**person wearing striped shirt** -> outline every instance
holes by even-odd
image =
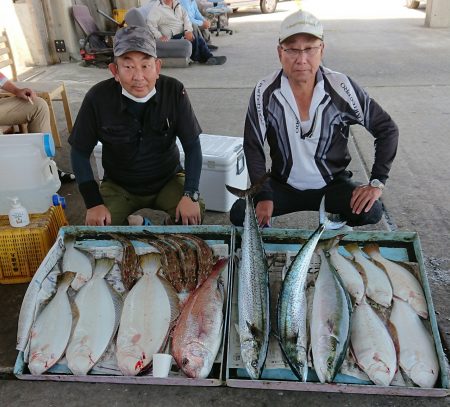
[[[287,17],[281,24],[278,53],[282,68],[258,82],[251,96],[247,113],[244,132],[244,150],[251,184],[257,184],[266,175],[266,146],[270,149],[271,167],[271,176],[263,182],[260,190],[254,197],[256,215],[260,226],[269,225],[272,217],[299,211],[318,211],[321,199],[325,196],[325,210],[346,221],[348,226],[358,226],[378,223],[382,216],[382,206],[380,198],[396,153],[399,133],[396,125],[387,112],[356,83],[347,76],[322,66],[324,47],[322,23],[310,13],[301,10]],[[362,125],[374,138],[375,154],[369,184],[361,184],[352,180],[352,173],[346,168],[351,160],[348,147],[350,125]],[[245,213],[245,202],[241,199],[235,202],[230,212],[230,221],[236,225],[242,225]]]

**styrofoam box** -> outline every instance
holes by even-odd
[[[246,189],[248,184],[248,175],[243,148],[243,139],[239,137],[224,136],[220,135],[201,134],[200,139],[203,157],[203,164],[199,189],[207,210],[222,212],[228,212],[232,205],[237,198],[226,190],[225,184],[242,189]],[[98,143],[93,152],[96,164],[98,174],[100,181],[103,177],[104,173],[102,165],[102,144]],[[180,159],[182,166],[184,163],[184,153],[178,138],[177,143],[180,150]]]

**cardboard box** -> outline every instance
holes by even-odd
[[[222,212],[228,212],[237,198],[225,189],[225,184],[242,189],[247,189],[248,181],[248,175],[245,158],[243,150],[243,139],[239,137],[235,137],[205,134],[201,134],[200,139],[203,156],[203,164],[199,189],[207,210]],[[98,143],[93,152],[96,164],[99,181],[103,179],[104,173],[102,165],[102,144]],[[182,165],[184,165],[184,153],[178,138],[177,143],[180,150],[180,160]]]

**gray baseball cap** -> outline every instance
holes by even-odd
[[[136,26],[128,26],[119,29],[114,36],[113,48],[114,56],[118,57],[128,52],[135,51],[141,52],[156,58],[157,57],[156,50],[156,44],[154,36],[148,27]]]
[[[321,23],[315,16],[308,12],[300,10],[286,17],[284,21],[282,21],[280,29],[279,42],[281,43],[291,36],[297,34],[303,33],[313,35],[323,41],[323,27]]]

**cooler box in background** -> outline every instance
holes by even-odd
[[[228,212],[237,198],[225,189],[225,184],[241,189],[247,189],[248,181],[248,175],[243,148],[243,138],[217,135],[201,134],[200,139],[203,157],[203,164],[200,181],[199,189],[207,210],[222,212]],[[180,150],[180,157],[182,165],[184,164],[184,153],[180,143],[177,138],[177,143]]]
[[[243,139],[239,137],[223,136],[219,135],[201,134],[200,139],[203,157],[203,164],[199,189],[207,210],[222,212],[228,212],[234,202],[237,198],[226,190],[225,184],[242,189],[246,189],[248,184],[248,175],[243,148]],[[102,144],[98,143],[93,152],[96,164],[99,179],[102,180],[104,173],[102,165]],[[180,150],[180,156],[181,164],[184,165],[184,153],[178,138],[177,143]]]

